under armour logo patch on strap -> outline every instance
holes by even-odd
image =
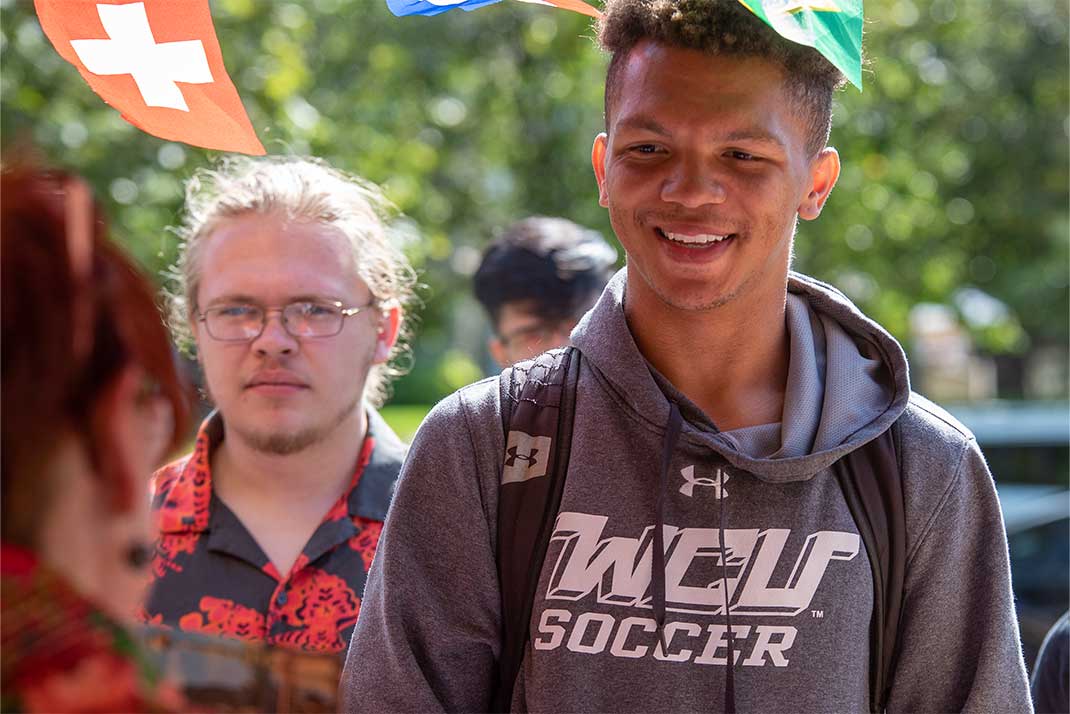
[[[517,460],[526,461],[529,465],[537,461],[536,456],[540,450],[534,449],[528,454],[518,454],[516,446],[508,448],[507,453],[507,457],[505,463],[506,466],[513,466]]]
[[[524,481],[546,475],[552,438],[543,436],[532,436],[526,433],[514,430],[509,432],[501,480],[502,484]]]

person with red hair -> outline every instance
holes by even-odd
[[[147,587],[153,540],[148,491],[149,476],[167,453],[179,445],[189,414],[188,394],[180,379],[151,286],[127,256],[107,240],[103,217],[83,180],[20,162],[4,167],[0,179],[0,256],[2,300],[2,503],[0,575],[0,659],[2,663],[2,711],[161,711],[181,708],[178,692],[162,685],[126,624],[133,622]]]

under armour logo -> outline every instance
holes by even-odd
[[[505,466],[509,467],[513,466],[517,460],[525,461],[530,465],[536,461],[536,456],[540,451],[537,449],[533,449],[529,454],[518,454],[516,445],[507,449],[507,457],[505,462]]]
[[[679,493],[693,498],[695,486],[714,487],[714,498],[721,499],[728,496],[727,490],[723,488],[723,484],[730,478],[729,474],[718,468],[713,477],[695,477],[695,467],[692,465],[682,469],[681,474],[686,482],[679,489]]]
[[[520,482],[546,475],[548,458],[552,441],[551,437],[541,436],[532,436],[524,432],[513,430],[508,433],[505,456],[503,464],[501,484]]]

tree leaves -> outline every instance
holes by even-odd
[[[219,0],[212,6],[225,61],[267,151],[311,153],[381,183],[425,237],[409,247],[426,283],[414,374],[398,386],[399,400],[434,401],[459,374],[470,374],[457,355],[482,353],[465,266],[497,229],[533,213],[562,215],[612,235],[587,160],[594,135],[601,130],[605,59],[596,49],[586,17],[519,3],[504,3],[472,13],[446,13],[434,18],[394,18],[381,1],[318,0],[299,3]],[[875,318],[906,339],[910,307],[921,300],[955,305],[955,291],[971,286],[999,299],[1009,308],[998,324],[972,328],[976,340],[994,353],[1020,353],[1031,345],[1066,346],[1068,335],[1068,153],[1067,6],[1023,0],[892,1],[870,4],[865,43],[870,62],[864,94],[849,88],[837,97],[832,142],[840,151],[845,170],[820,220],[799,227],[796,267],[839,285]],[[29,136],[52,160],[85,174],[109,208],[117,237],[156,276],[174,259],[175,239],[164,227],[177,222],[181,181],[212,154],[138,133],[98,99],[43,39],[29,3],[0,3],[3,68],[0,115],[4,144]]]

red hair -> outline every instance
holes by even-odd
[[[43,479],[43,469],[62,430],[68,429],[81,434],[102,487],[115,509],[127,509],[133,494],[113,467],[114,449],[105,430],[107,417],[101,414],[102,397],[127,365],[138,365],[147,375],[146,389],[168,399],[174,416],[172,447],[182,438],[190,413],[189,392],[179,375],[151,285],[128,258],[107,239],[104,218],[81,179],[21,162],[0,172],[0,289],[2,293],[2,394],[0,472],[2,479],[2,530],[4,539],[30,546],[51,488]]]

